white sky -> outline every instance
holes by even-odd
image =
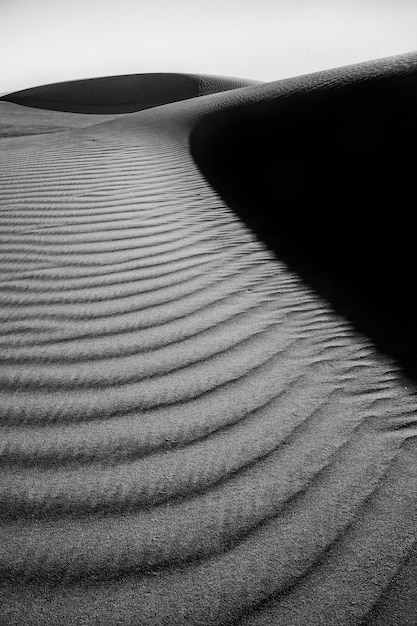
[[[0,93],[48,83],[89,77],[148,72],[183,72],[213,74],[271,80],[409,51],[417,50],[417,0],[0,0]]]

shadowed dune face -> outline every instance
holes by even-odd
[[[415,383],[376,338],[383,281],[372,283],[383,247],[362,214],[385,160],[381,154],[387,142],[392,149],[385,155],[399,188],[404,182],[399,171],[412,171],[402,152],[394,161],[391,151],[402,146],[397,134],[413,127],[413,56],[385,62],[177,102],[68,132],[2,139],[0,155],[0,466],[0,623],[9,626],[115,626],[233,626],[414,625],[416,608],[417,432]],[[358,148],[374,108],[391,123],[385,144],[373,130],[367,145]],[[336,228],[331,217],[350,208],[356,219]],[[405,311],[405,280],[387,288],[399,294],[398,307]],[[388,317],[391,343],[398,344],[398,329]],[[377,191],[381,203],[396,193],[388,178],[387,197]],[[371,206],[376,229],[378,210]],[[327,233],[338,231],[339,243]],[[394,83],[383,81],[388,70]],[[353,296],[356,282],[361,298]]]
[[[29,107],[87,114],[111,114],[130,113],[178,101],[255,84],[257,81],[225,77],[168,73],[140,74],[80,80],[41,86],[5,95],[0,99]]]
[[[119,115],[144,110],[165,104],[239,88],[257,83],[257,81],[216,76],[166,73],[168,74],[142,74],[74,81],[42,86],[4,95],[0,100],[0,138],[52,133],[84,127],[111,119]]]
[[[395,73],[390,72],[388,62],[385,74],[374,76],[371,69],[366,77],[335,75],[322,87],[318,77],[316,84],[304,85],[301,79],[299,88],[288,94],[209,116],[197,127],[192,140],[193,154],[210,182],[277,257],[286,262],[362,332],[368,334],[380,349],[396,359],[413,379],[417,374],[414,291],[416,264],[413,222],[417,182],[415,174],[417,127],[417,69],[411,60]]]

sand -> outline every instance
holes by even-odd
[[[136,113],[130,110],[139,78],[117,77],[56,85],[6,95],[0,103],[13,130],[1,138],[0,441],[1,458],[0,623],[10,625],[166,625],[231,625],[416,624],[417,444],[413,319],[409,311],[414,272],[411,241],[404,227],[406,191],[411,189],[417,55],[408,55],[274,83],[254,84],[213,77],[195,77],[191,96],[189,75],[154,75],[140,80],[146,96],[135,96]],[[389,234],[405,242],[400,255]],[[379,122],[374,133],[364,137],[376,115]],[[411,145],[399,154],[399,135]],[[171,93],[171,101],[160,104],[163,90]],[[384,186],[377,176],[385,163]],[[381,220],[390,206],[391,220]]]
[[[151,73],[118,76],[71,81],[27,89],[4,96],[5,100],[18,104],[47,110],[94,114],[131,113],[161,105],[246,86],[259,83],[254,80],[204,75],[165,73]]]

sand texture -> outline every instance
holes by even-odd
[[[417,458],[414,233],[410,217],[414,200],[417,93],[417,53],[268,84],[186,75],[151,75],[130,80],[118,77],[42,87],[5,96],[0,103],[9,129],[0,140],[0,512],[0,623],[6,626],[227,625],[286,626],[414,626],[417,622]]]
[[[26,106],[56,111],[65,111],[75,113],[107,114],[114,113],[128,113],[209,94],[247,86],[259,82],[251,80],[203,75],[164,73],[152,73],[79,80],[43,86],[20,91],[4,96],[7,101]]]

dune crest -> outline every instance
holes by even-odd
[[[403,205],[412,186],[413,151],[409,149],[415,128],[417,55],[405,56],[288,80],[211,93],[159,106],[97,122],[65,132],[2,139],[0,157],[0,389],[1,530],[0,535],[0,623],[7,625],[213,625],[413,625],[416,616],[417,416],[414,339],[409,310],[413,250],[395,257],[388,224],[382,229],[384,244],[375,239],[363,216],[379,217],[378,204],[398,200],[389,223],[408,246]],[[110,78],[101,83],[109,106],[122,108],[132,101],[134,89]],[[384,286],[378,268],[403,270],[402,279]],[[65,107],[78,106],[79,92],[73,91]],[[374,110],[382,124],[368,130]],[[401,154],[397,130],[409,141]],[[385,162],[383,190],[377,175]]]
[[[0,98],[0,100],[35,108],[76,113],[99,114],[130,113],[161,105],[246,86],[259,82],[243,79],[204,75],[165,73],[154,74],[138,74],[79,80],[53,84],[32,88],[8,94]]]

